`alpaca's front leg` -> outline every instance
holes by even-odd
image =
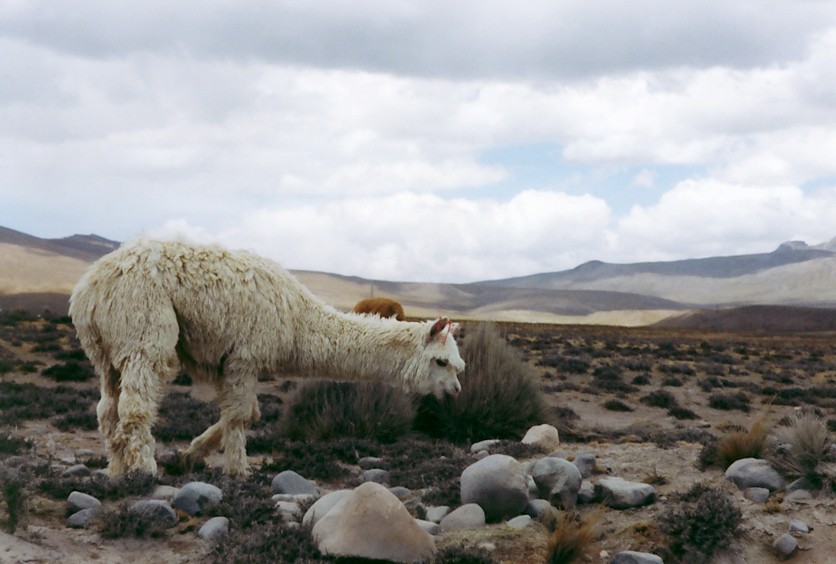
[[[126,471],[137,471],[155,474],[158,468],[154,457],[155,451],[155,440],[150,430],[156,418],[161,385],[160,380],[150,364],[136,353],[125,364],[122,371],[121,388],[117,408],[119,421],[110,441],[110,447],[113,452],[121,454],[121,460],[124,464]],[[117,466],[112,470],[120,470]]]
[[[219,423],[222,430],[222,447],[224,451],[224,472],[231,476],[245,476],[249,474],[249,465],[247,459],[245,429],[260,418],[260,414],[255,387],[257,380],[257,371],[248,364],[239,360],[228,359],[224,368],[224,377],[220,392],[221,419]]]

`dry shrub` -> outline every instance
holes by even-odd
[[[373,440],[390,443],[407,433],[411,428],[415,414],[415,405],[412,397],[404,393],[401,389],[378,382],[338,382],[324,380],[307,382],[298,388],[293,398],[289,400],[282,427],[284,435],[294,440],[323,441],[347,437]]]
[[[670,537],[670,551],[684,562],[701,563],[710,562],[715,551],[726,547],[737,537],[742,519],[742,513],[731,498],[719,490],[713,489],[702,484],[696,484],[690,491],[683,495],[680,503],[659,515],[659,528]]]
[[[549,537],[546,564],[568,564],[584,560],[590,552],[598,535],[597,526],[601,519],[600,513],[592,513],[582,517],[576,512],[569,513],[559,510],[555,515],[555,520],[553,524],[553,530]]]
[[[779,429],[776,433],[777,444],[769,449],[768,457],[777,469],[789,478],[804,478],[817,487],[832,490],[836,482],[836,460],[829,459],[833,442],[825,420],[810,409],[789,416],[788,425]]]
[[[764,412],[757,417],[748,431],[733,431],[722,436],[716,446],[715,462],[724,469],[728,468],[734,461],[746,458],[760,458],[765,451],[767,443],[767,439],[771,426]]]
[[[462,390],[456,398],[446,397],[441,401],[429,395],[420,402],[415,427],[431,436],[448,439],[454,442],[471,442],[491,438],[519,440],[531,426],[550,421],[550,414],[535,374],[523,361],[516,350],[507,343],[490,323],[481,323],[469,329],[461,347],[463,358],[467,364],[466,372],[460,377]]]

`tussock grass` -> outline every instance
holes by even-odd
[[[804,410],[790,416],[786,427],[779,428],[775,434],[776,444],[768,450],[767,456],[776,468],[788,478],[804,478],[817,487],[832,491],[836,483],[836,460],[829,459],[833,442],[827,424],[823,418],[810,410]]]
[[[725,469],[737,460],[745,458],[761,458],[766,449],[768,436],[771,426],[765,412],[756,418],[749,429],[745,431],[733,431],[722,436],[717,443],[714,459],[718,465]]]
[[[505,341],[491,323],[480,323],[469,329],[461,347],[462,355],[467,365],[465,373],[460,376],[463,391],[455,398],[446,397],[441,401],[431,396],[421,399],[416,420],[416,428],[434,437],[443,438],[459,443],[494,438],[519,440],[531,426],[551,421],[550,413],[535,375],[529,366],[524,363],[518,352]]]
[[[552,525],[553,529],[549,537],[546,560],[546,564],[568,564],[583,561],[587,558],[598,535],[597,527],[601,519],[601,513],[592,513],[582,517],[577,513],[558,511],[555,515],[555,521]]]
[[[391,443],[411,430],[416,410],[413,398],[398,388],[378,382],[336,382],[324,380],[307,382],[298,388],[294,396],[289,400],[282,425],[284,435],[294,440],[306,440],[325,441],[346,437],[368,439]]]

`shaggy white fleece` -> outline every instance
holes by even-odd
[[[255,387],[260,372],[282,372],[339,379],[385,381],[419,393],[456,394],[461,390],[457,375],[465,369],[454,338],[455,325],[444,319],[414,323],[343,313],[322,302],[278,264],[249,252],[227,250],[219,246],[165,241],[141,240],[110,253],[93,264],[72,291],[70,310],[81,344],[101,380],[101,397],[97,410],[100,431],[104,435],[109,457],[109,474],[113,476],[136,470],[156,473],[152,427],[156,417],[163,383],[182,369],[215,385],[221,410],[220,420],[193,441],[185,454],[193,461],[203,458],[210,450],[223,447],[225,472],[233,476],[248,473],[244,429],[260,417]]]

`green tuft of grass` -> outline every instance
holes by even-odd
[[[769,449],[767,456],[777,469],[790,479],[804,478],[817,487],[832,492],[836,482],[836,460],[829,459],[833,443],[827,424],[824,419],[811,410],[805,410],[790,416],[786,426],[779,428],[776,434],[776,445]]]

